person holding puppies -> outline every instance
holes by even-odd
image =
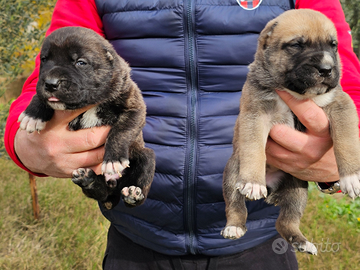
[[[154,150],[156,157],[156,171],[153,183],[146,202],[141,206],[129,209],[120,203],[110,211],[100,206],[103,215],[111,221],[108,236],[108,243],[103,266],[107,269],[298,269],[295,254],[290,247],[284,254],[275,254],[271,244],[280,237],[274,227],[280,208],[266,204],[263,200],[247,202],[248,217],[246,234],[238,240],[225,239],[219,234],[226,224],[224,199],[222,193],[222,177],[225,166],[232,153],[233,130],[239,110],[239,101],[248,70],[247,66],[253,61],[258,35],[269,21],[286,11],[295,8],[308,8],[322,12],[333,21],[337,29],[342,70],[341,86],[354,100],[359,112],[360,106],[360,65],[352,50],[350,31],[338,0],[331,0],[326,2],[306,0],[291,1],[286,0],[240,1],[233,0],[225,1],[171,1],[59,0],[56,5],[48,35],[56,29],[67,26],[80,26],[92,29],[109,40],[119,55],[127,61],[132,69],[131,76],[141,90],[147,107],[147,122],[143,130],[146,146]],[[81,167],[90,167],[99,173],[104,152],[103,146],[109,127],[103,127],[80,130],[75,132],[67,130],[67,124],[84,111],[56,112],[41,133],[28,134],[20,130],[17,120],[32,98],[38,78],[39,62],[37,57],[35,70],[25,83],[22,94],[12,105],[6,127],[5,142],[10,157],[23,169],[40,176],[45,175],[70,178],[73,171]],[[339,179],[329,128],[329,122],[321,108],[309,100],[297,100],[287,93],[279,91],[279,96],[290,108],[306,129],[303,133],[280,124],[273,127],[266,145],[266,157],[269,164],[302,180],[332,183]]]

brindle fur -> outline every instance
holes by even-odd
[[[104,175],[96,175],[93,170],[81,168],[73,172],[73,182],[79,185],[87,196],[100,201],[106,208],[110,209],[116,206],[122,196],[127,206],[137,206],[145,201],[153,179],[155,168],[155,158],[153,150],[145,148],[142,131],[145,124],[146,112],[146,107],[140,90],[130,77],[130,67],[116,52],[110,43],[92,30],[80,27],[65,27],[55,31],[45,39],[41,51],[41,61],[39,79],[37,86],[37,93],[25,111],[19,118],[21,128],[30,132],[44,130],[46,122],[52,118],[55,110],[74,110],[91,105],[95,106],[69,123],[69,130],[75,130],[104,125],[111,126],[105,145],[105,151],[102,169]],[[54,97],[59,101],[54,103]]]

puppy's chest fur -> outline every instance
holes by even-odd
[[[116,106],[113,106],[109,104],[104,105],[103,103],[92,108],[81,114],[76,118],[70,122],[68,126],[70,130],[76,130],[89,128],[93,127],[106,125],[113,126],[120,116],[122,110]]]
[[[306,128],[299,120],[293,112],[289,108],[281,98],[273,91],[271,94],[274,106],[265,105],[269,102],[267,100],[263,100],[264,104],[263,103],[263,108],[267,108],[266,114],[269,120],[270,124],[270,128],[276,124],[286,124],[295,129],[304,132]],[[335,89],[325,94],[319,95],[311,98],[319,107],[323,108],[327,106],[333,102],[336,90]],[[260,91],[258,94],[261,95]]]
[[[267,116],[269,120],[270,128],[269,126],[270,130],[275,124],[285,124],[297,130],[302,131],[304,132],[306,128],[299,120],[296,116],[289,108],[285,103],[278,95],[274,93],[274,97],[275,105],[272,110],[266,113]]]

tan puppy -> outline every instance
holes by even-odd
[[[311,99],[324,110],[330,122],[330,129],[340,177],[341,190],[353,198],[360,195],[360,150],[357,111],[351,98],[344,92],[339,84],[340,72],[340,62],[337,50],[337,34],[333,23],[324,15],[316,11],[303,9],[287,11],[268,23],[260,35],[255,60],[250,66],[250,70],[242,92],[239,116],[234,130],[233,153],[225,168],[223,187],[226,206],[227,225],[221,234],[226,238],[237,239],[246,233],[247,210],[245,204],[245,199],[256,200],[266,197],[266,202],[280,206],[280,213],[276,225],[278,231],[286,240],[300,251],[316,254],[317,248],[305,238],[299,229],[300,220],[307,201],[307,183],[266,164],[265,147],[270,129],[278,122],[304,131],[303,126],[276,93],[275,89],[287,91],[298,99]]]

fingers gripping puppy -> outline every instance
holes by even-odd
[[[307,183],[266,164],[265,147],[269,132],[273,125],[280,123],[302,130],[304,128],[291,111],[275,92],[276,89],[286,91],[298,99],[311,99],[325,111],[330,123],[330,130],[340,177],[341,190],[353,198],[360,195],[360,150],[357,112],[354,104],[349,96],[343,92],[339,83],[340,73],[340,62],[337,50],[337,35],[334,25],[326,16],[315,10],[289,10],[268,23],[260,35],[255,60],[250,66],[250,70],[242,92],[240,104],[240,113],[235,124],[233,143],[233,153],[226,166],[224,173],[223,189],[226,206],[227,225],[222,232],[223,237],[235,239],[245,234],[247,213],[245,199],[257,200],[265,197],[267,203],[280,205],[280,213],[276,225],[278,232],[290,243],[300,251],[316,254],[317,248],[306,239],[299,229],[300,220],[307,201]]]
[[[102,167],[103,175],[97,175],[90,168],[80,168],[73,172],[73,182],[79,185],[87,196],[100,201],[106,208],[111,209],[119,202],[121,195],[128,206],[135,206],[140,204],[145,200],[154,176],[155,166],[155,160],[154,153],[151,149],[145,148],[141,130],[145,124],[146,108],[140,90],[130,77],[130,67],[116,52],[110,43],[92,30],[79,27],[65,27],[55,31],[45,39],[40,56],[41,61],[39,79],[37,84],[36,93],[29,105],[19,118],[20,128],[30,133],[43,130],[53,115],[55,110],[74,110],[90,105],[94,106],[70,122],[68,126],[70,130],[76,130],[104,125],[111,126],[105,146],[105,152]]]

